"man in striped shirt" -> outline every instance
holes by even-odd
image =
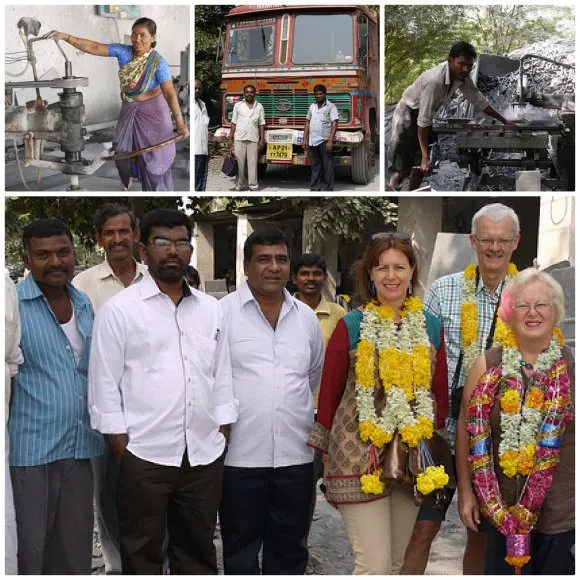
[[[513,209],[498,203],[483,206],[472,218],[471,246],[477,257],[477,269],[474,298],[477,308],[477,354],[485,351],[491,342],[500,296],[508,281],[508,270],[511,258],[518,245],[520,238],[519,218]],[[463,386],[471,363],[462,348],[461,325],[461,306],[465,299],[464,284],[464,271],[438,278],[425,293],[424,308],[439,318],[443,324],[448,365],[448,381],[450,392],[450,411],[446,423],[448,439],[454,453],[457,421]],[[427,564],[431,544],[439,530],[449,504],[442,511],[422,506],[419,512],[413,534],[405,555],[405,562],[400,574],[422,574]],[[486,536],[481,528],[477,532],[467,529],[467,541],[463,561],[463,575],[484,575],[484,563]]]
[[[93,311],[88,297],[69,284],[74,271],[75,257],[71,232],[66,224],[56,219],[41,219],[26,226],[23,233],[24,264],[30,272],[26,279],[17,286],[21,323],[21,346],[24,362],[14,380],[9,422],[9,457],[16,515],[18,542],[18,568],[20,574],[91,574],[93,518],[93,481],[90,459],[103,454],[105,448],[102,436],[90,428],[87,400],[87,374],[93,319]]]

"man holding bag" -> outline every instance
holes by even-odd
[[[230,150],[234,150],[238,163],[238,178],[235,191],[245,191],[248,187],[250,191],[258,191],[257,175],[258,153],[265,146],[265,116],[263,106],[255,100],[256,88],[249,84],[244,89],[244,100],[236,103],[233,110],[229,140]]]

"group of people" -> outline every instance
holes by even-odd
[[[6,363],[9,446],[8,457],[15,510],[6,509],[6,572],[17,572],[39,574],[91,573],[93,486],[107,573],[160,574],[167,566],[173,574],[217,574],[214,535],[219,514],[225,574],[305,574],[309,559],[308,536],[319,479],[326,499],[340,511],[354,554],[356,574],[419,574],[425,571],[431,544],[450,505],[416,505],[417,489],[383,478],[383,463],[391,443],[414,448],[438,433],[454,448],[460,517],[467,529],[464,574],[502,573],[570,574],[574,572],[574,362],[558,328],[564,313],[563,290],[551,276],[529,268],[519,274],[510,259],[520,240],[518,215],[503,204],[489,204],[474,214],[470,239],[478,264],[434,281],[422,300],[416,296],[419,264],[410,234],[395,232],[375,234],[350,272],[361,307],[347,312],[322,296],[327,274],[323,257],[306,253],[291,266],[286,236],[274,227],[253,232],[244,243],[244,284],[218,302],[183,281],[192,255],[190,219],[176,210],[152,210],[138,222],[128,209],[108,204],[95,217],[97,240],[105,251],[105,261],[73,278],[75,255],[70,229],[58,219],[41,219],[26,226],[23,236],[24,262],[30,273],[16,288],[6,280]],[[285,290],[292,273],[296,295]],[[143,265],[132,257],[137,246]]]
[[[128,153],[158,145],[173,138],[173,116],[178,134],[184,138],[190,134],[184,119],[174,87],[172,74],[168,63],[155,48],[157,43],[157,25],[152,19],[144,17],[136,20],[133,25],[130,45],[116,43],[106,44],[81,38],[56,30],[49,33],[48,38],[65,41],[76,49],[91,55],[117,59],[122,103],[113,144],[115,154]],[[115,161],[124,190],[130,190],[133,180],[139,181],[143,191],[173,191],[173,181],[171,169],[176,153],[175,142],[171,142],[133,157],[128,155]]]
[[[235,191],[257,191],[259,187],[258,182],[258,158],[266,143],[265,136],[266,119],[263,106],[256,98],[256,88],[249,84],[243,88],[243,99],[234,104],[228,141],[230,152],[234,152],[238,168],[237,180]],[[311,164],[310,191],[334,191],[334,171],[332,154],[339,116],[337,106],[328,99],[325,85],[317,84],[313,89],[315,100],[309,107],[304,126],[302,146],[307,153]],[[202,83],[196,78],[195,83],[194,129],[195,133],[195,191],[205,191],[207,183],[209,156],[209,118],[206,105],[201,99]]]

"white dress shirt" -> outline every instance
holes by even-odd
[[[124,284],[115,274],[106,258],[102,263],[81,272],[74,277],[72,281],[73,286],[85,293],[90,299],[95,313],[110,298],[125,288]],[[136,267],[135,276],[131,284],[141,280],[144,274],[148,271],[146,265],[135,261]]]
[[[321,328],[312,309],[292,296],[284,289],[284,300],[275,331],[264,316],[247,283],[238,290],[221,299],[232,362],[234,393],[239,402],[239,418],[232,427],[225,465],[240,467],[280,467],[304,464],[313,460],[313,450],[306,445],[314,420],[314,407],[312,393],[319,383],[324,355],[324,345]]]
[[[264,109],[261,103],[255,100],[252,109],[248,106],[245,100],[235,103],[231,122],[236,124],[236,130],[234,136],[234,141],[246,141],[259,142],[260,138],[260,132],[259,127],[266,124]]]
[[[439,109],[449,103],[455,96],[458,90],[480,112],[487,107],[488,103],[484,96],[478,90],[470,76],[464,81],[455,78],[451,80],[448,63],[444,62],[422,73],[413,84],[406,88],[402,97],[403,102],[413,109],[419,109],[417,123],[419,127],[428,127],[432,125],[433,118]]]
[[[218,429],[220,425],[235,423],[237,416],[237,404],[233,395],[230,358],[227,340],[221,330],[221,307],[215,299],[194,289],[176,305],[159,288],[151,276],[147,273],[141,282],[122,291],[106,302],[96,315],[93,333],[89,369],[89,390],[88,401],[92,427],[103,433],[127,433],[129,437],[128,450],[141,459],[165,466],[181,466],[186,446],[190,465],[209,464],[222,455],[226,441]]]
[[[9,412],[11,392],[11,379],[17,374],[19,365],[24,361],[20,347],[21,330],[18,301],[15,285],[9,276],[5,271],[5,426],[7,426],[9,416]],[[5,453],[8,454],[8,433],[6,427],[5,432]]]
[[[194,155],[208,155],[209,147],[209,138],[208,133],[209,121],[210,121],[205,103],[200,99],[195,99],[193,104],[194,112],[194,134],[195,144]]]

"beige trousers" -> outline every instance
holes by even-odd
[[[242,187],[249,187],[253,189],[258,187],[257,174],[258,150],[258,142],[246,141],[240,141],[234,140],[235,155],[238,162],[238,175],[237,186]],[[246,163],[247,165],[247,174],[246,171]]]
[[[374,501],[361,503],[338,505],[350,541],[355,560],[354,575],[395,575],[399,573],[403,564],[405,552],[411,537],[419,508],[415,505],[411,495],[394,488],[390,496]]]

